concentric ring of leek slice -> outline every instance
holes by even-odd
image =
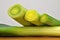
[[[25,17],[27,20],[32,21],[36,20],[37,19],[36,15],[37,16],[39,15],[35,13],[38,13],[34,10],[30,10],[26,12],[26,16]]]
[[[41,22],[46,23],[48,19],[46,15],[45,14],[43,15],[42,16],[40,20]]]
[[[12,15],[17,15],[15,14],[19,13],[20,9],[19,7],[15,7],[13,8],[12,8],[10,12]]]
[[[22,10],[24,10],[20,5],[16,5],[12,7],[8,10],[9,17],[10,15],[13,19],[14,18],[21,16],[22,12]]]

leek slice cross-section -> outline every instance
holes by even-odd
[[[41,17],[40,20],[42,23],[54,26],[60,26],[60,21],[52,17],[47,14],[44,13]]]
[[[24,19],[25,14],[27,10],[28,9],[26,9],[19,4],[17,4],[15,5],[10,8],[9,7],[8,14],[9,16],[21,24],[25,26],[30,25],[31,25],[33,24],[29,22]]]
[[[35,25],[39,26],[43,24],[40,22],[40,14],[35,10],[28,10],[25,15],[25,19],[30,22],[34,24]]]

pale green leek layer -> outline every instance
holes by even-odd
[[[37,27],[31,26],[33,27],[27,26],[29,27],[1,27],[0,30],[0,36],[60,36],[60,26],[49,26],[41,27],[43,26],[39,27]]]

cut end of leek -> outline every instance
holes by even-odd
[[[40,19],[40,16],[36,10],[28,10],[25,15],[25,20],[26,20],[30,22],[35,25],[39,26],[42,25],[42,24],[39,19]]]
[[[40,20],[42,23],[46,23],[47,21],[47,14],[43,14],[40,19]]]
[[[26,11],[24,10],[26,9],[19,4],[17,4],[15,5],[10,8],[9,8],[8,12],[9,16],[12,16],[10,17],[15,18],[21,16],[22,12]]]
[[[47,15],[49,14],[44,14],[40,17],[42,18],[40,19],[42,23],[47,24],[53,26],[55,26],[60,25],[60,21],[56,19],[51,16]]]
[[[28,10],[25,15],[25,19],[28,21],[33,21],[37,19],[36,15],[37,17],[38,15],[37,16],[37,11],[35,10]]]
[[[18,13],[19,12],[19,8],[17,7],[13,7],[15,8],[12,8],[10,12],[14,15]]]

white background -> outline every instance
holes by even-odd
[[[30,9],[36,9],[40,14],[45,13],[46,13],[50,15],[55,18],[60,20],[60,0],[0,0],[0,23],[11,25],[15,25],[13,26],[17,25],[17,26],[21,25],[8,16],[7,11],[9,8],[11,6],[17,3],[23,5],[25,8]]]

